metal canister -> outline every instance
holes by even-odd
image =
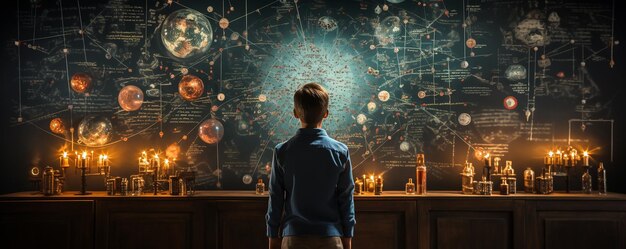
[[[526,193],[534,193],[535,191],[535,177],[534,172],[529,166],[524,172],[524,189]]]
[[[131,194],[134,196],[138,196],[143,194],[143,190],[145,182],[145,181],[142,176],[138,175],[134,175],[132,176],[131,177]]]
[[[106,191],[107,195],[115,195],[115,178],[110,178],[106,180]]]
[[[181,186],[180,182],[181,184],[180,178],[176,176],[170,176],[169,179],[169,194],[172,195],[180,195]]]
[[[55,192],[55,183],[54,179],[55,179],[54,175],[54,171],[52,167],[48,166],[46,166],[42,175],[42,191],[44,195],[53,195]]]
[[[127,178],[122,178],[121,182],[120,186],[121,185],[120,191],[119,191],[122,196],[126,196],[128,193],[128,182]]]
[[[182,196],[184,196],[188,195],[187,184],[184,178],[179,178],[179,186],[180,190],[179,194]]]
[[[507,177],[507,181],[509,186],[509,193],[512,194],[516,194],[517,179],[516,179],[515,175]]]

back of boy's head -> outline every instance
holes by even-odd
[[[328,109],[329,101],[329,96],[325,89],[320,85],[316,83],[307,83],[299,88],[294,95],[294,107],[300,120],[308,124],[315,124],[321,122],[325,116]]]

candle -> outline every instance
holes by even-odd
[[[488,153],[486,154],[485,154],[484,158],[484,162],[486,167],[490,167],[491,165],[491,158],[489,153]]]
[[[561,151],[559,150],[557,150],[556,155],[556,159],[555,157],[556,161],[555,164],[560,165],[564,162],[562,162],[563,157],[562,157],[563,155]]]
[[[69,160],[68,153],[64,151],[62,156],[61,165],[62,168],[66,168],[70,166],[69,164]]]
[[[550,165],[554,164],[554,154],[551,150],[548,154],[549,158],[548,163],[548,165]]]
[[[589,166],[589,153],[586,151],[584,151],[583,154],[583,165],[585,166]]]
[[[103,166],[109,166],[108,156],[106,154],[104,155],[103,156]]]

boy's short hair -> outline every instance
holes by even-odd
[[[308,124],[315,124],[320,122],[324,117],[328,109],[329,102],[329,98],[328,94],[324,88],[320,85],[316,83],[307,83],[299,88],[294,95],[294,104],[295,110],[298,114],[299,118]]]

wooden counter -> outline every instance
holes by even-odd
[[[353,243],[355,249],[377,248],[554,248],[626,248],[626,195],[620,194],[596,195],[555,193],[550,195],[518,194],[507,196],[494,195],[490,196],[463,195],[456,192],[430,192],[425,196],[408,196],[400,192],[389,191],[380,196],[366,195],[355,196],[357,226]],[[229,249],[246,248],[267,248],[264,217],[267,206],[267,196],[255,195],[253,191],[201,191],[190,197],[148,194],[140,196],[108,196],[102,191],[86,196],[76,196],[73,191],[54,197],[28,192],[0,195],[0,241],[9,248],[221,248]]]

